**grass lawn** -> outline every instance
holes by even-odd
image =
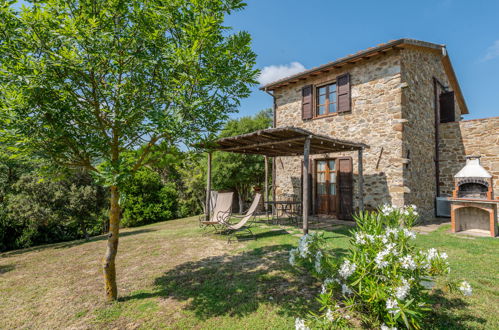
[[[225,239],[211,235],[203,236],[195,218],[187,218],[126,230],[122,233],[117,261],[119,301],[112,304],[104,304],[100,259],[105,251],[105,237],[97,237],[88,242],[78,241],[49,245],[0,254],[0,328],[116,328],[291,329],[297,316],[303,316],[316,305],[314,297],[320,286],[305,275],[295,271],[288,264],[288,250],[297,244],[299,229],[260,225],[256,229],[258,240],[226,244]],[[446,292],[435,292],[433,310],[427,328],[442,329],[499,329],[499,298],[498,255],[499,239],[485,238],[468,238],[448,234],[449,226],[445,226],[427,235],[418,235],[417,244],[423,248],[435,247],[448,253],[453,276],[468,279],[474,290],[474,296],[465,298]],[[326,231],[329,244],[339,256],[347,251],[349,244],[348,227],[337,226],[331,231]]]

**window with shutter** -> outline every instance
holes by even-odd
[[[316,111],[315,115],[320,116],[329,114],[337,112],[337,87],[336,83],[326,85],[317,87],[316,90]]]
[[[451,122],[455,121],[455,111],[454,92],[450,91],[451,92],[445,92],[441,93],[439,97],[440,117],[440,122],[442,123]]]
[[[337,77],[337,112],[344,112],[351,111],[351,110],[350,75],[347,73]]]
[[[307,85],[302,88],[302,119],[305,120],[311,119],[313,116],[313,96],[312,98],[313,86],[311,85]]]

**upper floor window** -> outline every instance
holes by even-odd
[[[351,111],[350,77],[349,73],[345,73],[336,77],[336,82],[325,85],[314,86],[310,84],[302,87],[302,120],[308,120],[312,119],[315,117],[322,117],[331,114],[347,112]]]
[[[316,93],[317,97],[316,108],[316,115],[319,116],[337,112],[337,91],[336,82],[328,85],[317,87],[317,91]]]

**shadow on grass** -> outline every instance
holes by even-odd
[[[3,252],[0,254],[5,257],[16,255],[18,255],[29,252],[36,252],[43,251],[47,249],[60,249],[69,248],[91,242],[95,242],[100,241],[107,240],[107,235],[101,235],[92,237],[87,240],[83,239],[56,243],[41,245],[23,249]],[[136,230],[132,230],[120,233],[120,238],[129,236],[156,231],[155,229],[138,229]]]
[[[15,269],[15,265],[11,264],[6,264],[8,265],[0,265],[0,275],[1,275],[8,272],[13,270]]]
[[[446,298],[444,292],[440,290],[436,290],[432,296],[432,309],[426,321],[426,329],[469,329],[470,327],[469,321],[480,324],[485,324],[487,320],[475,316],[468,312],[464,312],[470,304],[466,301],[460,298]]]
[[[171,270],[155,280],[156,291],[148,293],[140,293],[121,298],[122,301],[155,297],[172,298],[179,301],[186,301],[188,310],[193,311],[197,318],[202,319],[223,315],[240,316],[249,314],[257,310],[262,303],[275,305],[283,315],[304,315],[316,305],[315,296],[319,289],[317,283],[307,274],[298,275],[288,264],[288,252],[293,246],[286,244],[269,246],[255,249],[235,255],[228,255],[216,256],[182,264]]]

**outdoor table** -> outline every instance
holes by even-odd
[[[271,217],[272,222],[278,222],[279,216],[279,211],[281,212],[281,216],[287,215],[287,217],[292,219],[297,218],[297,216],[296,212],[294,212],[293,208],[297,206],[301,205],[301,201],[267,201],[266,204],[272,207],[272,219]]]

